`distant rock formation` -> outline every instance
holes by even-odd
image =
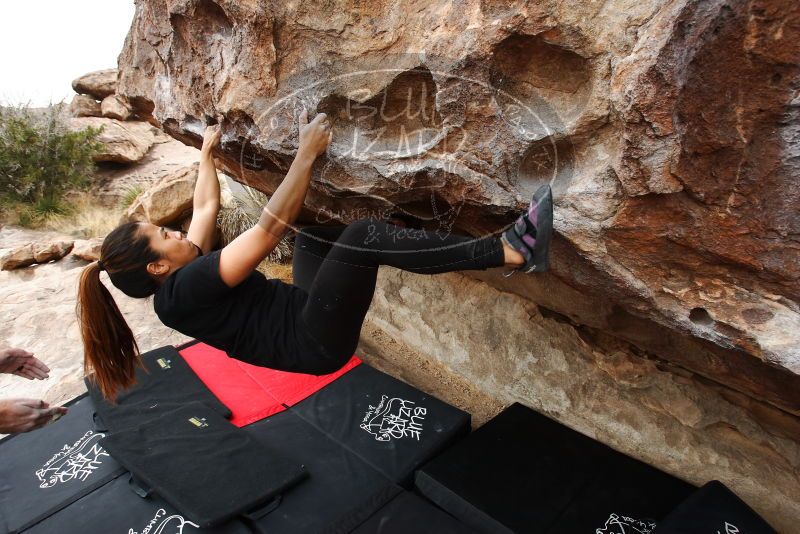
[[[157,129],[148,123],[136,121],[123,122],[103,117],[82,117],[70,119],[70,128],[76,130],[82,130],[88,127],[104,128],[97,140],[103,145],[103,149],[93,156],[94,161],[106,161],[122,163],[134,163],[139,161],[143,158],[155,141]]]
[[[73,241],[66,241],[60,240],[57,241],[31,242],[17,247],[4,253],[0,258],[0,269],[5,270],[13,270],[35,264],[41,264],[59,260],[71,252],[73,245]]]
[[[115,119],[122,121],[128,120],[132,114],[132,108],[126,98],[118,95],[109,95],[101,101],[101,111],[103,116],[108,118]]]
[[[76,117],[98,117],[102,116],[101,104],[91,96],[78,94],[74,96],[70,104],[69,111],[71,116]]]
[[[79,94],[88,95],[98,100],[102,100],[108,96],[115,94],[117,87],[118,69],[105,69],[86,74],[72,81],[72,87],[75,92]]]
[[[182,221],[191,215],[193,203],[194,190],[198,172],[199,164],[195,164],[166,172],[154,185],[137,197],[126,212],[124,219],[134,221],[146,221],[159,226],[180,226]]]
[[[87,127],[104,128],[99,140],[106,148],[94,156],[94,160],[99,162],[134,163],[139,162],[148,152],[160,130],[143,121],[137,121],[131,105],[126,97],[116,94],[118,69],[106,69],[83,75],[72,82],[73,89],[80,94],[73,97],[69,110],[73,118],[70,122],[70,127],[75,130],[81,130]]]

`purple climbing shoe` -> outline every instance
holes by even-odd
[[[526,273],[547,271],[549,264],[549,252],[552,235],[553,215],[552,191],[549,185],[543,185],[534,193],[528,210],[519,217],[511,227],[504,231],[501,237],[502,242],[520,253],[525,260],[524,264],[504,276],[509,276],[516,271],[521,271]]]

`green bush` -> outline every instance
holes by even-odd
[[[69,131],[63,117],[64,103],[49,106],[42,111],[20,106],[16,107],[0,107],[0,203],[21,202],[31,205],[37,214],[53,209],[49,213],[63,211],[62,195],[69,190],[82,188],[89,184],[94,168],[92,156],[103,146],[96,140],[102,129],[90,128],[77,132]]]

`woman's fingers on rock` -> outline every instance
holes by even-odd
[[[304,108],[301,112],[299,116],[299,124],[302,126],[308,124],[308,112],[306,108]]]

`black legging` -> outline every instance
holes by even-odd
[[[313,338],[324,346],[330,357],[343,364],[354,352],[358,343],[363,322],[372,300],[379,266],[386,265],[417,273],[433,274],[464,270],[483,270],[504,265],[504,255],[501,240],[497,237],[491,236],[478,239],[465,236],[449,234],[441,236],[434,231],[409,229],[371,219],[362,219],[347,225],[305,227],[297,234],[294,247],[293,266],[294,285],[304,289],[309,295],[301,315]]]

